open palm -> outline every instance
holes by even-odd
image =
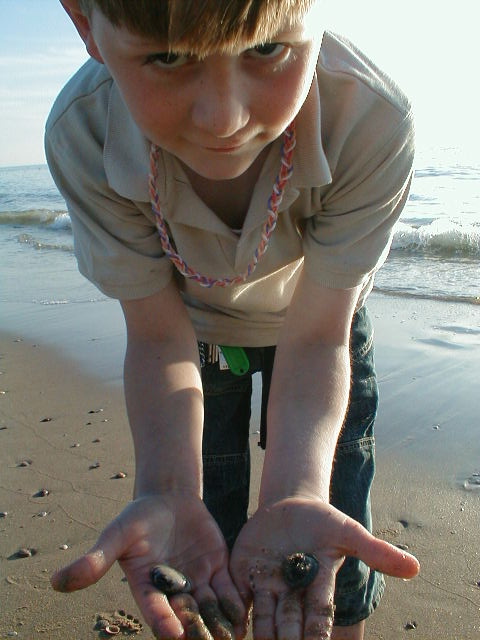
[[[58,571],[52,578],[53,587],[61,591],[72,591],[84,588],[99,580],[117,559],[125,573],[133,595],[145,619],[157,638],[201,638],[242,636],[245,632],[245,609],[228,572],[228,553],[222,534],[200,499],[193,495],[163,495],[140,498],[130,503],[119,516],[106,527],[92,549],[69,566]],[[191,595],[180,594],[169,599],[152,585],[149,574],[152,566],[160,563],[168,564],[188,575],[193,587]]]
[[[278,638],[276,630],[281,629],[281,638],[287,640],[308,640],[329,638],[332,624],[332,610],[336,574],[346,555],[358,557],[372,568],[393,576],[410,578],[417,574],[420,566],[414,557],[385,542],[374,537],[358,523],[328,504],[315,499],[289,498],[268,506],[262,506],[243,528],[232,551],[231,566],[232,575],[247,606],[253,601],[253,629],[254,639],[271,640]],[[303,590],[291,590],[282,578],[282,562],[285,557],[296,552],[304,552],[315,555],[321,568],[311,586]]]

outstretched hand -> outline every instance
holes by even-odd
[[[82,557],[53,575],[52,584],[56,590],[68,592],[84,588],[98,581],[118,559],[133,595],[145,620],[157,638],[195,638],[201,640],[211,640],[212,636],[223,640],[246,635],[246,610],[228,572],[228,551],[221,532],[199,498],[191,495],[164,495],[139,498],[128,505],[123,512],[104,529],[95,545]],[[168,598],[151,584],[150,573],[151,567],[159,563],[167,564],[184,573],[192,583],[192,593],[173,596]]]
[[[353,556],[359,558],[372,568],[392,576],[407,578],[413,578],[419,571],[418,561],[411,555],[373,536],[358,523],[333,507],[319,500],[303,498],[288,498],[267,506],[262,506],[243,528],[233,548],[231,562],[231,573],[247,607],[253,602],[253,635],[255,639],[274,640],[280,637],[276,630],[281,630],[281,638],[287,640],[317,640],[329,638],[331,634],[335,577],[346,556]],[[305,589],[294,590],[288,587],[282,575],[282,563],[285,557],[298,552],[313,554],[319,560],[319,571],[313,583]]]

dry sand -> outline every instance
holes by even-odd
[[[1,458],[0,511],[7,513],[0,520],[0,637],[90,640],[100,636],[94,628],[97,613],[122,609],[135,616],[139,613],[117,566],[96,586],[68,596],[51,591],[48,575],[57,567],[74,559],[91,545],[105,523],[131,498],[133,475],[133,456],[120,381],[124,338],[116,304],[105,304],[95,320],[64,309],[43,309],[36,318],[18,317],[15,331],[0,335],[0,454]],[[480,637],[480,559],[479,555],[480,487],[464,487],[465,480],[480,472],[479,403],[480,359],[480,306],[385,297],[375,293],[370,303],[377,330],[377,361],[382,403],[377,422],[377,474],[373,498],[375,533],[396,544],[403,544],[422,561],[422,575],[409,583],[388,578],[385,598],[368,623],[366,639],[468,640]],[[262,454],[257,446],[258,412],[252,421],[253,469],[253,510]],[[21,547],[37,550],[31,557],[19,559],[14,554]],[[46,497],[34,497],[43,488],[50,490]],[[119,471],[127,474],[125,478],[113,479]],[[138,637],[151,638],[146,629]]]

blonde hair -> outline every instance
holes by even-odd
[[[169,50],[181,53],[191,52],[200,55],[207,55],[216,51],[229,51],[268,42],[281,30],[292,26],[301,19],[310,7],[314,4],[315,0],[79,0],[82,11],[87,15],[96,7],[115,26],[124,27],[140,35],[167,42]]]

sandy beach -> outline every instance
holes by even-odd
[[[134,617],[140,616],[118,566],[91,589],[68,595],[54,593],[48,581],[53,569],[72,560],[91,545],[102,528],[131,497],[134,464],[121,384],[124,342],[123,323],[117,303],[107,301],[96,306],[95,319],[71,306],[41,307],[27,317],[19,306],[4,308],[4,332],[0,334],[0,452],[2,467],[0,490],[1,638],[89,640],[100,637],[95,625],[97,614],[123,610]],[[376,347],[381,403],[377,424],[377,473],[373,497],[374,533],[395,544],[405,545],[422,562],[421,576],[409,582],[387,579],[387,592],[377,612],[369,619],[366,639],[472,640],[480,637],[480,483],[479,393],[480,367],[480,306],[373,294],[369,306],[376,325]],[[258,410],[252,419],[251,436],[254,469],[251,506],[254,510],[262,454],[257,446]],[[17,553],[22,548],[31,550],[31,557],[18,558]],[[146,628],[137,637],[151,638]]]

